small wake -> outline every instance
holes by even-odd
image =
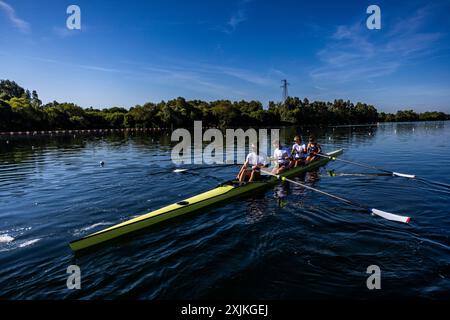
[[[8,234],[0,234],[0,252],[10,251],[18,248],[22,248],[30,246],[41,240],[41,238],[34,239],[28,240],[18,240],[14,237]]]
[[[20,248],[27,247],[34,244],[35,243],[41,240],[39,237],[38,239],[34,239],[30,240],[24,242],[19,245]]]
[[[31,227],[21,227],[19,228],[13,228],[5,230],[1,230],[0,233],[0,244],[9,244],[17,239],[17,237],[20,237],[28,231],[32,229]]]
[[[4,235],[0,235],[0,243],[9,243],[15,240],[14,239],[14,238],[10,236],[7,234],[2,234]]]
[[[88,231],[96,228],[100,226],[107,226],[112,225],[112,223],[106,222],[99,222],[101,223],[96,223],[94,224],[75,231],[74,235],[79,235],[84,233]]]
[[[102,223],[97,223],[90,226],[86,227],[80,230],[83,231],[88,231],[95,228],[99,226],[107,225],[111,225],[111,223],[110,223],[100,222]]]

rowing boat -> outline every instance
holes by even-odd
[[[202,209],[217,203],[237,197],[250,192],[264,188],[277,183],[280,180],[271,176],[263,176],[261,180],[248,183],[241,183],[234,181],[228,181],[213,189],[192,197],[126,221],[110,227],[91,234],[71,242],[70,246],[73,251],[77,251],[91,247],[119,237],[145,228],[160,222]],[[319,167],[326,164],[331,159],[327,158],[322,158],[307,165],[291,169],[279,175],[283,177],[291,177]],[[336,157],[344,151],[342,149],[327,153],[331,157]]]
[[[229,181],[224,183],[213,189],[192,197],[126,221],[91,234],[71,242],[70,246],[73,251],[77,251],[91,247],[119,237],[145,228],[160,222],[202,209],[217,203],[227,200],[276,184],[279,180],[277,177],[269,176],[262,176],[260,180],[247,183],[240,183],[236,181]],[[304,166],[290,169],[279,176],[288,178],[308,171],[319,167],[326,164],[331,158],[322,158]],[[341,154],[344,150],[340,149],[326,154],[331,157],[335,157]]]

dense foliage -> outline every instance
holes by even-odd
[[[433,121],[450,120],[450,115],[443,112],[434,111],[432,112],[417,113],[412,110],[402,110],[404,111],[399,111],[395,114],[387,114],[383,113],[383,112],[379,114],[379,122],[398,122],[419,121]]]
[[[267,110],[259,101],[236,101],[222,100],[207,102],[199,100],[187,101],[182,97],[157,104],[149,103],[133,107],[129,110],[120,107],[106,108],[101,110],[92,108],[84,109],[72,103],[59,103],[55,101],[44,105],[39,99],[37,92],[26,90],[13,81],[4,80],[0,82],[0,131],[52,130],[65,129],[123,128],[182,127],[191,127],[194,120],[202,120],[205,126],[235,126],[295,124],[301,125],[373,123],[380,121],[403,121],[446,120],[450,119],[450,115],[440,112],[427,112],[418,114],[411,110],[399,111],[395,114],[378,113],[375,107],[362,103],[353,104],[349,101],[337,100],[333,102],[323,102],[319,101],[311,102],[294,97],[290,97],[283,103],[270,102]]]

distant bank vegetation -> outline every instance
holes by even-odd
[[[450,115],[442,112],[431,112],[417,113],[411,110],[399,111],[395,114],[379,113],[374,106],[359,102],[355,104],[349,101],[339,100],[332,102],[310,101],[306,98],[302,100],[295,97],[290,97],[283,103],[269,102],[268,108],[264,109],[262,103],[258,101],[238,101],[220,100],[208,102],[199,100],[192,100],[188,101],[180,97],[166,102],[152,103],[147,103],[127,109],[120,107],[113,107],[101,109],[88,108],[84,109],[73,103],[60,103],[55,101],[47,104],[42,104],[37,92],[26,90],[13,81],[0,80],[0,131],[53,130],[111,128],[155,128],[188,127],[192,126],[194,120],[202,120],[205,126],[216,126],[221,127],[290,125],[343,124],[356,124],[392,121],[419,121],[450,120]]]

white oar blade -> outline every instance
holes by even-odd
[[[395,172],[393,172],[392,175],[395,176],[407,178],[414,179],[415,177],[415,175],[406,174]]]
[[[177,169],[173,170],[174,173],[178,173],[188,171],[188,169]]]
[[[376,215],[384,218],[388,220],[406,223],[409,223],[411,218],[394,214],[376,209],[371,209],[371,212]]]

